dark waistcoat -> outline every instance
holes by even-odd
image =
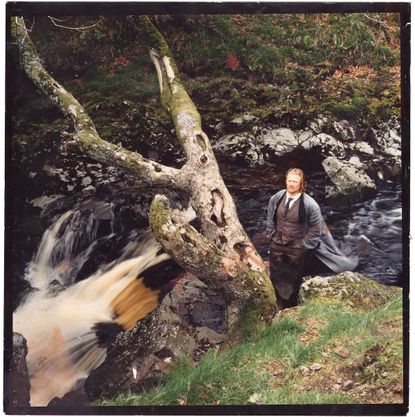
[[[272,238],[273,242],[284,245],[292,244],[290,245],[302,247],[301,240],[305,235],[304,225],[299,223],[299,216],[300,198],[298,198],[292,205],[286,216],[284,215],[285,211],[285,201],[280,204],[276,210],[274,219],[276,224],[276,232]]]

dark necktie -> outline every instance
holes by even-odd
[[[291,201],[294,199],[292,198],[288,198],[287,202],[285,206],[284,218],[286,216],[289,210],[289,206]]]

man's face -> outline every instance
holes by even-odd
[[[293,173],[289,173],[286,179],[286,186],[289,193],[294,194],[299,193],[301,189],[301,176],[297,174]]]

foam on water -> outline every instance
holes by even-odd
[[[104,265],[95,273],[87,279],[74,283],[74,273],[88,256],[96,236],[97,222],[92,216],[83,217],[80,211],[73,210],[65,213],[45,232],[35,259],[27,269],[26,278],[36,290],[31,293],[13,315],[13,330],[23,335],[27,339],[28,351],[27,360],[31,386],[31,406],[45,406],[55,397],[61,397],[71,389],[79,379],[84,378],[94,369],[102,363],[106,356],[106,349],[100,345],[94,330],[95,323],[112,323],[114,318],[111,303],[118,293],[140,274],[144,269],[170,258],[165,254],[157,254],[160,248],[149,233],[127,244],[118,259],[108,265]],[[60,282],[61,289],[58,293],[50,290],[55,282]],[[81,228],[75,226],[82,224]]]

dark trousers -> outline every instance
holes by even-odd
[[[287,245],[283,245],[272,242],[271,244],[270,257],[270,268],[271,278],[276,294],[278,307],[281,309],[291,307],[297,305],[297,299],[302,280],[305,256],[305,250],[301,248],[294,248]]]
[[[303,276],[308,275],[317,275],[317,274],[330,271],[330,269],[317,258],[313,253],[302,248],[295,248],[288,245],[282,245],[272,241],[270,252],[270,270],[271,278],[276,294],[278,307],[281,309],[292,307],[297,305],[298,294],[302,283]]]

